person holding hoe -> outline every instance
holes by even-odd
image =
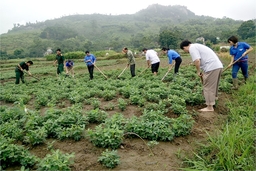
[[[33,62],[31,61],[26,61],[28,62],[23,62],[19,63],[15,69],[16,77],[16,79],[15,84],[19,84],[21,78],[22,83],[25,83],[24,78],[24,70],[26,70],[29,75],[32,76],[32,75],[29,70],[29,66],[33,65]]]
[[[125,53],[127,57],[128,61],[127,62],[127,67],[131,66],[130,67],[131,76],[134,77],[135,75],[135,58],[131,50],[127,50],[129,49],[126,47],[123,48],[123,53]]]
[[[92,80],[93,79],[93,75],[94,67],[96,61],[96,57],[92,54],[91,55],[89,51],[85,51],[86,56],[84,58],[84,62],[86,63],[89,73],[89,75],[90,79],[88,80]]]
[[[146,57],[146,62],[147,60],[148,69],[151,65],[151,70],[154,75],[156,76],[157,75],[160,64],[160,58],[158,56],[157,52],[155,50],[151,49],[148,50],[147,48],[143,48],[142,50]]]
[[[183,51],[188,53],[190,54],[195,65],[197,71],[197,75],[202,79],[203,87],[203,93],[206,103],[207,107],[201,109],[198,111],[205,112],[209,112],[214,111],[213,105],[215,105],[215,100],[219,99],[218,98],[218,88],[221,75],[222,71],[223,65],[219,58],[213,50],[203,44],[193,43],[187,40],[185,40],[181,42],[180,47]],[[201,71],[202,68],[203,74]]]
[[[72,60],[68,60],[65,65],[66,72],[66,76],[70,76],[69,75],[70,72],[73,78],[74,76],[74,68],[73,70],[74,62]]]
[[[228,38],[228,42],[230,45],[231,46],[230,49],[231,60],[229,65],[227,66],[230,67],[232,66],[232,73],[233,85],[233,89],[237,90],[238,88],[238,80],[237,75],[240,68],[241,68],[245,83],[248,77],[248,53],[252,51],[253,49],[250,45],[244,42],[238,42],[238,38],[235,36],[230,36],[232,37]],[[235,61],[237,62],[234,62]]]
[[[182,60],[179,53],[174,50],[170,50],[169,48],[163,47],[162,49],[163,53],[167,54],[167,56],[169,60],[169,66],[168,73],[171,70],[174,64],[172,64],[172,61],[175,60],[175,64],[174,73],[175,75],[178,74],[180,65],[182,62]]]
[[[65,59],[61,52],[61,49],[57,49],[56,51],[57,55],[56,56],[56,60],[54,62],[55,67],[57,62],[58,63],[57,70],[57,76],[63,72],[64,71],[64,67]]]

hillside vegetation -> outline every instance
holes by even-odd
[[[254,42],[255,30],[255,21],[250,20],[250,23],[242,27],[242,32],[239,30],[244,22],[226,18],[218,19],[206,16],[198,16],[184,6],[163,6],[158,4],[154,4],[134,14],[128,15],[113,15],[93,14],[75,15],[65,16],[57,19],[47,20],[43,22],[31,23],[24,25],[15,24],[13,28],[6,33],[0,36],[1,42],[1,58],[43,57],[47,49],[53,49],[60,48],[65,52],[90,50],[92,51],[113,49],[111,50],[119,51],[125,46],[129,47],[135,50],[140,50],[144,47],[151,48],[158,48],[163,45],[178,48],[179,42],[184,39],[189,39],[195,42],[197,37],[204,37],[208,45],[225,42],[230,35],[237,35],[244,39],[251,38]],[[158,35],[167,30],[170,32],[164,37],[174,37],[176,40],[167,44],[162,44]],[[240,36],[251,34],[245,38]]]

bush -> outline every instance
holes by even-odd
[[[99,162],[103,165],[108,168],[114,168],[118,165],[120,164],[120,158],[117,153],[117,151],[113,150],[112,151],[108,151],[108,149],[104,150],[106,151],[103,151],[101,155],[98,159]]]
[[[103,128],[102,125],[98,125],[100,126],[96,126],[95,130],[91,130],[91,129],[88,130],[88,134],[90,137],[91,142],[96,146],[98,147],[109,148],[116,149],[121,145],[123,137],[123,130],[120,130],[112,128]]]
[[[38,165],[38,169],[39,171],[52,170],[60,170],[67,171],[71,170],[69,166],[73,163],[73,160],[70,160],[70,158],[74,158],[74,153],[70,154],[63,154],[58,150],[54,151],[52,151],[52,154],[47,154],[46,157],[43,158]]]
[[[64,56],[66,60],[69,59],[83,59],[85,55],[86,54],[82,51],[78,51],[74,52],[69,52],[62,55]],[[52,54],[44,56],[46,57],[46,60],[51,61],[55,61],[56,57],[56,54]]]

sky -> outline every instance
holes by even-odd
[[[153,0],[138,0],[136,1],[132,0],[128,1],[118,0],[0,0],[0,34],[6,33],[14,27],[14,23],[24,25],[29,22],[32,23],[41,22],[48,20],[59,18],[63,16],[73,15],[78,14],[92,14],[94,13],[112,15],[129,14],[133,14],[143,9],[146,9],[149,5],[156,4],[167,6],[179,5],[186,6],[188,10],[189,10],[198,15],[210,16],[216,18],[221,18],[225,17],[230,18],[236,20],[241,20],[245,21],[253,19],[256,19],[256,0],[221,0],[223,1],[215,0]]]

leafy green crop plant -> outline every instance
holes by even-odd
[[[98,161],[104,166],[108,168],[112,168],[110,169],[114,168],[120,164],[120,156],[118,155],[116,150],[108,151],[108,149],[104,150],[106,151],[103,151],[100,157],[98,157]]]
[[[74,153],[70,154],[63,154],[58,148],[56,151],[52,150],[51,153],[53,154],[47,154],[38,164],[38,171],[55,170],[69,171],[71,170],[70,166],[74,163],[73,159],[74,157]]]

